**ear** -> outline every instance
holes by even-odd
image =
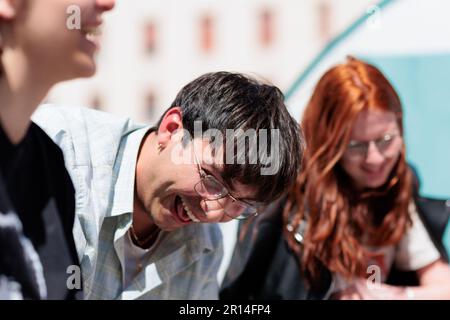
[[[22,0],[0,0],[0,20],[12,20],[17,14],[20,4],[21,6]]]
[[[164,116],[158,129],[157,140],[158,144],[160,144],[165,147],[169,141],[179,135],[183,132],[182,112],[180,107],[175,107],[168,110]]]

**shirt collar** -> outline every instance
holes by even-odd
[[[116,173],[116,180],[113,186],[113,196],[112,201],[111,216],[117,216],[133,212],[135,181],[135,177],[137,158],[140,146],[146,134],[152,128],[148,126],[132,132],[122,139],[120,148],[114,165],[113,172]]]

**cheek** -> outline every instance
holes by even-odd
[[[169,197],[175,195],[181,195],[186,196],[191,198],[198,196],[194,188],[196,184],[199,180],[199,177],[194,174],[190,172],[183,172],[177,173],[173,171],[169,175],[166,179],[159,184],[159,193],[164,197]]]
[[[194,192],[194,187],[200,180],[200,176],[198,172],[197,168],[189,164],[186,165],[182,164],[176,164],[170,168],[168,168],[168,172],[171,172],[171,180],[173,181],[175,188],[181,191]]]
[[[397,157],[388,159],[386,165],[387,170],[387,174],[390,174],[395,166],[395,165],[398,161],[400,157],[400,153]]]
[[[20,35],[25,52],[27,53],[30,59],[42,65],[48,65],[57,66],[56,69],[59,70],[67,69],[71,65],[70,62],[73,58],[74,53],[78,50],[80,38],[78,30],[67,30],[64,20],[60,23],[50,22],[44,23],[39,27],[32,26],[36,23],[31,22],[24,28]]]
[[[57,40],[62,40],[64,36],[67,36],[70,30],[67,27],[67,22],[70,15],[66,14],[67,7],[56,4],[54,9],[50,9],[47,5],[36,5],[29,9],[29,14],[25,18],[24,25],[30,35],[38,36],[36,40],[49,42]],[[31,1],[36,3],[43,2],[41,1]]]

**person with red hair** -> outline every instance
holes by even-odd
[[[270,207],[266,216],[243,227],[228,273],[224,281],[221,297],[301,299],[306,298],[361,299],[450,299],[450,269],[445,259],[445,252],[438,249],[424,224],[416,206],[417,190],[415,177],[406,161],[402,107],[399,97],[387,79],[376,67],[350,56],[345,63],[333,67],[324,74],[317,84],[303,115],[302,124],[306,144],[302,170],[295,185],[284,199]],[[418,286],[397,286],[385,283],[394,266],[396,270],[414,271],[418,281]]]

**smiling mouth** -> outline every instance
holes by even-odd
[[[194,222],[199,224],[200,220],[199,219],[195,217],[195,216],[189,208],[181,196],[177,195],[175,198],[175,213],[179,219],[180,220],[184,223]]]
[[[370,170],[364,169],[364,172],[369,176],[378,176],[382,175],[383,171],[384,172],[383,168],[381,168],[377,170]]]

